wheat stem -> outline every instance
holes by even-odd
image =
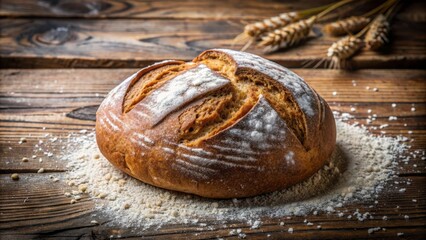
[[[340,7],[349,3],[355,0],[343,0],[341,1],[340,1],[332,5],[323,11],[321,12],[316,15],[317,19],[319,19],[323,17],[329,13]]]
[[[362,15],[364,17],[370,17],[380,12],[384,9],[386,9],[390,6],[396,1],[398,0],[388,0],[386,1],[382,4],[368,12]]]
[[[299,15],[303,18],[304,18],[317,14],[334,5],[336,3],[332,3],[325,5],[314,8],[304,10],[300,11],[299,10]]]

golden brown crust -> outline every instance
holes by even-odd
[[[218,198],[246,197],[282,189],[302,181],[312,175],[322,167],[333,151],[336,137],[334,118],[327,103],[299,77],[283,67],[251,54],[221,49],[205,51],[189,63],[175,61],[165,62],[145,68],[126,80],[111,92],[97,111],[96,132],[97,142],[101,151],[108,160],[120,169],[146,183],[168,189],[191,193],[205,197]]]

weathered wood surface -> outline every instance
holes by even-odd
[[[248,21],[268,18],[286,12],[293,11],[320,6],[334,2],[333,0],[319,0],[315,1],[303,0],[291,0],[287,1],[273,0],[253,0],[249,1],[233,0],[218,0],[213,2],[210,0],[179,0],[169,1],[147,0],[142,1],[134,0],[63,0],[59,1],[51,0],[2,0],[0,3],[0,17],[23,18],[62,18],[115,19],[208,19],[243,19]],[[404,19],[409,19],[415,22],[426,22],[426,17],[423,12],[426,7],[425,1],[411,1],[406,10],[398,15]],[[358,3],[355,12],[359,12],[380,4],[380,2],[372,3]],[[348,8],[344,7],[336,11],[338,13],[346,13]]]
[[[21,179],[17,182],[10,180],[10,175],[0,174],[0,187],[5,190],[0,193],[1,214],[0,219],[0,230],[3,239],[32,238],[30,237],[65,239],[91,239],[92,235],[96,239],[105,239],[111,235],[134,239],[142,236],[147,237],[203,239],[207,238],[228,237],[230,229],[241,228],[247,235],[249,239],[264,239],[267,234],[271,234],[272,239],[292,238],[296,239],[365,238],[386,238],[395,239],[398,232],[404,232],[404,238],[419,239],[426,233],[424,220],[426,216],[425,195],[424,188],[419,188],[425,181],[425,177],[410,177],[412,184],[407,187],[407,191],[403,194],[396,192],[389,192],[381,197],[374,209],[368,208],[371,203],[363,205],[354,204],[344,208],[352,212],[358,207],[361,211],[370,211],[377,219],[361,222],[351,219],[339,218],[334,215],[321,214],[317,216],[293,217],[289,219],[263,219],[263,226],[259,229],[252,229],[246,224],[235,222],[224,224],[211,223],[206,227],[183,225],[176,225],[166,226],[160,230],[150,229],[140,235],[130,233],[128,229],[111,228],[89,223],[93,218],[103,223],[99,217],[91,217],[93,203],[86,197],[71,206],[69,200],[62,193],[69,188],[63,183],[55,183],[54,188],[44,183],[51,181],[47,174],[21,174]],[[368,228],[380,226],[387,229],[370,235],[367,232]],[[307,218],[315,226],[307,226],[302,222]],[[289,227],[293,227],[295,231],[292,235],[287,232]],[[284,227],[278,224],[283,220],[287,223]],[[385,215],[389,218],[386,222],[380,218]],[[408,178],[400,177],[395,180],[403,181]],[[404,218],[405,214],[411,216],[408,220]],[[321,230],[316,229],[317,224],[322,226]],[[417,199],[418,203],[413,203],[411,199]],[[52,174],[56,177],[61,174]]]
[[[369,208],[370,202],[349,205],[344,207],[351,213],[357,208],[364,212],[368,211],[374,215],[375,219],[362,222],[325,214],[316,216],[294,217],[290,220],[285,220],[286,226],[279,226],[280,219],[272,219],[265,216],[261,229],[250,229],[250,226],[241,222],[232,222],[225,224],[210,222],[206,228],[195,225],[169,225],[158,230],[150,229],[140,234],[131,233],[128,229],[91,224],[91,220],[95,219],[102,223],[109,221],[104,216],[92,217],[93,202],[86,196],[75,204],[71,205],[63,193],[69,189],[63,180],[53,184],[49,175],[63,179],[67,164],[53,157],[37,156],[36,160],[31,159],[34,144],[48,132],[64,138],[71,132],[77,132],[83,129],[91,130],[94,125],[93,117],[97,107],[110,89],[137,69],[79,69],[35,70],[9,69],[0,71],[0,239],[18,239],[33,238],[52,239],[102,239],[119,235],[130,239],[144,237],[205,239],[204,238],[230,237],[229,231],[240,227],[249,239],[263,239],[269,234],[276,239],[287,238],[306,239],[353,238],[386,238],[395,239],[398,232],[404,232],[404,238],[421,239],[426,235],[426,194],[424,187],[426,178],[425,161],[418,157],[407,164],[401,164],[396,181],[413,180],[404,194],[390,188],[380,195],[379,202],[374,208]],[[365,123],[368,108],[379,117],[370,126],[389,124],[388,128],[371,131],[377,133],[384,129],[389,136],[403,135],[411,139],[412,150],[425,150],[426,136],[425,122],[426,106],[426,70],[363,70],[351,72],[320,70],[294,69],[297,73],[306,79],[330,104],[334,111],[350,112],[351,106],[356,108],[354,121]],[[368,235],[367,229],[379,226],[387,230]],[[20,172],[20,181],[11,181],[10,174],[14,172]],[[51,144],[58,152],[63,145],[59,140]],[[18,144],[20,137],[26,137],[28,141],[24,144]],[[296,229],[292,235],[286,232],[290,226]],[[21,162],[22,157],[29,157],[30,161],[26,164]],[[37,174],[36,171],[42,167],[46,169],[45,173]],[[315,225],[308,226],[302,222],[307,219]],[[397,121],[389,121],[389,116],[398,116]],[[43,162],[37,162],[38,157],[43,157]],[[396,103],[398,107],[392,108],[391,103]],[[381,220],[384,215],[388,217],[387,221]],[[410,215],[409,220],[405,219],[403,215]],[[317,224],[322,226],[321,230],[316,229]],[[414,104],[416,111],[410,111]]]
[[[65,17],[80,18],[148,18],[199,19],[257,19],[263,17],[268,17],[297,9],[302,9],[309,5],[313,7],[333,2],[329,0],[314,1],[315,3],[305,0],[299,1],[293,0],[284,2],[277,0],[258,0],[254,1],[226,0],[213,1],[207,0],[184,0],[166,1],[150,0],[146,1],[130,0],[99,0],[95,1],[85,0],[64,0],[60,1],[48,0],[41,0],[37,1],[31,0],[2,0],[0,4],[0,16],[5,17],[50,17],[61,18]]]
[[[52,68],[75,67],[141,67],[156,61],[168,58],[190,60],[204,50],[217,47],[240,49],[242,44],[232,45],[233,38],[242,31],[244,24],[249,20],[241,18],[242,12],[248,9],[260,9],[256,12],[249,12],[243,16],[253,16],[258,19],[266,16],[262,9],[281,10],[278,3],[270,4],[257,2],[235,1],[214,4],[217,8],[211,6],[211,2],[206,1],[195,4],[191,2],[172,2],[172,6],[182,4],[182,8],[171,7],[177,12],[171,13],[172,17],[164,17],[169,11],[161,8],[160,5],[166,8],[170,4],[160,1],[135,3],[131,9],[143,12],[139,20],[130,13],[126,19],[74,19],[66,18],[67,14],[48,7],[53,4],[66,6],[77,11],[79,3],[73,2],[57,2],[31,1],[27,4],[19,5],[19,1],[2,1],[3,5],[0,22],[1,33],[0,38],[0,68],[20,68],[35,67]],[[355,68],[423,68],[426,63],[426,35],[423,21],[424,5],[415,1],[407,5],[396,18],[392,29],[391,44],[380,52],[364,51],[352,59],[350,64]],[[319,38],[312,38],[302,45],[288,50],[266,55],[270,59],[289,67],[301,67],[312,61],[310,67],[326,56],[327,49],[337,38],[323,36]],[[186,4],[199,8],[192,15],[186,12]],[[58,18],[31,18],[30,11],[38,16],[48,17],[53,14]],[[224,10],[229,4],[238,9],[238,3],[242,4],[240,10]],[[302,9],[308,6],[302,2],[294,5],[294,9]],[[262,54],[262,50],[252,47],[247,51]],[[228,17],[211,17],[217,14],[222,14],[226,12]],[[112,5],[126,4],[120,1],[111,1]],[[148,13],[163,17],[157,18],[148,18]],[[150,7],[145,11],[139,4],[146,4]],[[17,18],[10,12],[23,14],[17,16],[26,18]],[[85,17],[85,14],[73,14],[74,17]],[[185,18],[177,18],[180,14],[189,16]],[[290,4],[283,4],[283,8],[289,8]],[[102,16],[111,16],[107,14],[98,13]],[[165,14],[156,13],[157,9]],[[190,17],[197,13],[197,17]],[[101,6],[104,2],[98,2]],[[46,8],[51,10],[41,10]]]

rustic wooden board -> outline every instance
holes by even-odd
[[[51,18],[79,18],[102,19],[106,18],[135,19],[144,19],[148,18],[157,19],[243,19],[248,21],[266,18],[277,15],[284,12],[295,11],[320,6],[334,2],[331,0],[319,0],[315,1],[303,0],[290,0],[286,1],[274,0],[254,0],[250,1],[234,0],[220,0],[212,2],[211,0],[181,0],[169,1],[147,0],[142,1],[134,0],[104,0],[95,2],[88,0],[81,0],[77,1],[71,0],[54,1],[50,0],[2,0],[0,3],[0,17]],[[424,13],[426,6],[425,1],[411,1],[404,11],[400,14],[401,18],[410,20],[416,22],[422,22],[426,21]],[[358,3],[355,12],[363,11],[381,3],[368,3]],[[347,13],[346,8],[344,7],[337,13]]]
[[[51,68],[74,67],[141,67],[156,61],[168,58],[190,60],[204,50],[217,47],[240,49],[242,45],[232,46],[232,39],[243,30],[244,23],[248,21],[241,18],[237,13],[231,18],[224,17],[212,18],[193,18],[189,17],[180,19],[173,18],[113,19],[28,18],[11,18],[13,14],[7,15],[4,11],[27,12],[37,3],[33,2],[29,6],[16,4],[6,1],[2,16],[10,17],[0,19],[0,68],[21,68],[36,67]],[[390,46],[378,53],[370,51],[364,51],[350,62],[353,68],[421,68],[426,64],[426,34],[421,17],[423,13],[422,6],[415,8],[416,4],[411,4],[402,11],[396,18],[393,27]],[[316,39],[312,38],[302,45],[288,50],[267,55],[268,58],[289,67],[301,67],[312,61],[309,67],[314,66],[316,62],[325,57],[328,48],[337,38],[324,36]],[[204,2],[196,6],[201,8],[200,13],[222,13],[223,9],[212,9]],[[34,13],[41,12],[49,14],[49,11],[40,10],[45,5],[39,4],[39,8],[35,8]],[[247,51],[262,54],[262,50],[252,47]],[[248,4],[255,9],[259,3],[253,2]],[[153,4],[152,8],[156,9],[155,4],[169,5],[161,2]],[[302,1],[301,5],[295,4],[297,8],[304,6]],[[273,4],[267,8],[275,9]],[[235,5],[237,1],[228,3]],[[50,9],[57,14],[55,8]],[[118,5],[122,2],[113,1]],[[322,26],[318,25],[316,32]],[[258,18],[264,13],[259,13]]]
[[[167,226],[159,230],[151,229],[139,234],[131,234],[128,229],[109,227],[89,223],[93,219],[97,219],[101,224],[100,217],[91,217],[93,203],[86,197],[71,206],[68,199],[62,194],[70,187],[60,182],[54,185],[55,189],[45,183],[51,181],[46,174],[21,174],[21,179],[17,182],[10,180],[9,175],[0,174],[0,187],[5,190],[0,193],[0,210],[2,214],[0,218],[0,232],[5,239],[28,238],[36,237],[40,238],[73,239],[80,237],[87,239],[94,235],[96,239],[104,239],[111,235],[129,238],[148,237],[205,239],[205,238],[228,237],[230,229],[241,228],[250,239],[264,239],[268,233],[274,239],[279,239],[284,237],[299,239],[362,238],[396,238],[396,233],[401,232],[405,233],[404,237],[420,239],[426,233],[424,220],[426,216],[425,193],[423,188],[417,188],[425,182],[425,177],[411,177],[412,185],[407,186],[407,191],[403,194],[392,192],[382,196],[374,209],[368,208],[371,203],[363,205],[354,204],[344,208],[352,212],[358,207],[361,211],[368,211],[376,216],[375,220],[361,222],[344,218],[338,218],[334,215],[321,214],[317,216],[294,217],[285,220],[286,226],[280,226],[279,222],[285,219],[264,219],[261,229],[252,229],[244,223],[232,222],[225,224],[211,222],[206,229],[196,225],[175,225]],[[367,228],[381,226],[387,230],[368,235]],[[307,218],[315,226],[307,226],[302,222]],[[290,235],[287,231],[288,227],[293,227],[296,231]],[[380,218],[385,215],[389,217],[386,222]],[[400,177],[395,180],[403,181],[408,178]],[[410,215],[410,220],[404,219],[404,215]],[[317,224],[322,226],[321,230],[316,229]],[[418,199],[417,203],[411,202],[413,198]],[[61,174],[52,174],[56,177]]]
[[[230,0],[211,1],[209,0],[186,0],[166,1],[150,0],[146,1],[128,0],[113,0],[93,1],[85,0],[75,1],[71,0],[55,1],[43,0],[39,1],[29,0],[21,0],[17,1],[9,0],[2,0],[0,4],[0,16],[7,17],[54,17],[59,18],[63,17],[90,18],[153,18],[157,19],[162,18],[187,19],[257,19],[263,17],[268,17],[297,9],[302,9],[309,5],[314,7],[333,2],[329,0],[314,1],[315,3],[305,0],[299,1],[293,0],[284,2],[276,0],[260,0],[252,1]]]
[[[325,214],[316,216],[294,217],[286,222],[284,227],[278,225],[281,220],[264,217],[261,229],[250,229],[250,225],[240,222],[221,223],[209,222],[207,228],[196,225],[169,225],[158,230],[152,229],[136,234],[127,229],[91,224],[90,220],[97,219],[101,224],[109,220],[103,216],[93,217],[93,202],[86,196],[75,204],[69,204],[69,199],[62,194],[70,188],[62,180],[54,184],[49,176],[63,178],[66,170],[66,163],[41,155],[25,164],[21,162],[22,157],[32,157],[34,144],[48,132],[65,138],[68,133],[86,129],[91,130],[94,125],[93,119],[96,108],[110,89],[137,69],[44,69],[37,70],[9,69],[0,71],[0,235],[2,239],[50,238],[63,239],[104,239],[111,235],[135,239],[140,237],[181,238],[202,239],[207,238],[228,237],[231,229],[241,228],[249,239],[264,239],[269,233],[272,239],[290,238],[299,239],[360,238],[396,238],[397,232],[405,232],[404,238],[419,239],[425,236],[426,202],[426,194],[424,187],[426,180],[425,161],[418,157],[410,161],[408,165],[401,164],[396,181],[412,180],[405,193],[400,193],[391,188],[380,195],[379,204],[370,209],[371,202],[347,205],[345,209],[353,212],[357,208],[374,214],[375,219],[362,222]],[[425,149],[426,141],[425,115],[426,111],[426,70],[363,70],[352,72],[320,70],[294,69],[297,73],[306,79],[330,104],[334,110],[350,112],[350,108],[355,107],[356,111],[352,113],[360,123],[365,123],[369,108],[379,117],[372,125],[390,124],[385,130],[389,136],[402,135],[411,138],[412,151]],[[368,235],[367,229],[380,226],[387,230]],[[12,181],[9,176],[13,172],[20,172],[20,181]],[[62,144],[59,140],[51,144],[59,152]],[[21,137],[26,137],[29,141],[21,145],[17,143]],[[307,218],[315,226],[307,226],[302,222]],[[37,174],[36,171],[42,167],[46,169],[45,173]],[[397,121],[389,121],[388,116],[398,116]],[[287,231],[290,226],[296,231],[290,235]],[[380,219],[385,215],[389,217],[387,221]],[[37,162],[38,157],[43,157],[43,162]],[[404,215],[410,215],[410,220],[404,219]],[[398,107],[392,108],[391,103],[396,103]],[[321,230],[316,229],[317,224],[322,226]],[[410,111],[414,104],[416,112]],[[371,132],[379,133],[380,129]]]

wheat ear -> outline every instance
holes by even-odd
[[[355,36],[347,36],[332,44],[330,48],[328,49],[327,56],[332,59],[331,60],[331,68],[345,68],[347,58],[348,59],[354,55],[357,51],[361,49],[363,45],[363,41],[359,38]]]
[[[294,45],[300,42],[306,38],[309,34],[315,21],[316,17],[315,16],[308,19],[303,19],[279,29],[277,29],[267,34],[262,37],[260,43],[257,45],[264,47],[264,52],[272,52],[282,48],[286,48]]]
[[[263,34],[279,28],[283,27],[299,20],[318,13],[323,11],[335,5],[335,2],[330,4],[324,5],[319,7],[313,8],[308,9],[296,12],[291,12],[283,13],[279,15],[246,25],[243,33],[236,37],[240,39],[254,38],[255,40]]]
[[[298,20],[300,17],[298,13],[296,12],[289,12],[287,13],[283,13],[278,16],[276,16],[253,23],[246,25],[244,29],[244,33],[248,36],[255,38],[259,37],[262,34],[269,31],[285,26],[293,22]]]
[[[294,12],[289,12],[287,13],[283,13],[278,16],[276,16],[260,21],[254,23],[248,24],[244,27],[244,31],[240,34],[236,36],[233,41],[233,45],[240,42],[245,44],[240,51],[245,51],[249,46],[259,39],[260,35],[264,33],[287,25],[295,21],[301,17],[300,13]]]
[[[370,19],[366,17],[360,16],[354,16],[334,22],[325,25],[324,28],[324,32],[325,32],[330,35],[334,36],[338,36],[345,35],[348,33],[356,33],[360,31],[365,27],[367,26],[370,21]]]
[[[365,36],[365,42],[366,48],[372,50],[376,50],[380,48],[386,43],[389,41],[388,37],[390,29],[390,25],[386,17],[382,14],[379,14],[373,21],[370,27]]]

